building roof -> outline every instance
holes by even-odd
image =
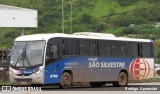
[[[21,28],[30,27],[38,27],[38,11],[33,9],[23,8],[11,6],[5,5],[0,4],[0,27],[23,27]]]
[[[0,4],[0,10],[19,10],[32,11],[37,11],[37,10],[25,8],[18,7],[5,5]]]

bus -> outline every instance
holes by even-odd
[[[12,49],[11,53],[11,57],[9,70],[10,80],[13,83],[18,83],[22,84],[27,83],[33,85],[58,85],[62,88],[68,88],[73,85],[77,83],[88,83],[94,87],[105,85],[107,83],[111,83],[115,86],[127,86],[128,81],[137,80],[149,79],[154,77],[154,41],[149,39],[139,39],[133,38],[117,37],[111,34],[100,33],[82,32],[71,34],[58,33],[48,34],[39,34],[27,35],[21,36],[15,39]]]

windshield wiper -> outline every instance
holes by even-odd
[[[26,53],[26,48],[24,51],[24,54],[22,54],[23,60],[23,67],[24,65],[24,60],[26,59],[29,66],[30,68],[31,64]]]
[[[21,59],[22,57],[23,52],[24,54],[24,49],[26,48],[23,48],[22,52],[18,58],[15,64],[15,68],[17,64]]]
[[[26,53],[26,48],[23,48],[22,52],[18,58],[15,64],[15,68],[17,64],[22,58],[23,62],[22,61],[23,65],[24,67],[24,61],[26,58],[29,68],[31,65],[31,64]]]

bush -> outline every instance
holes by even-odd
[[[92,22],[92,16],[88,14],[83,14],[80,19],[81,23],[86,24],[91,24]]]
[[[118,17],[114,19],[111,19],[110,22],[116,26],[123,27],[127,27],[131,24],[142,24],[146,23],[144,19],[142,18],[137,18],[123,17]]]
[[[118,36],[123,36],[124,33],[123,28],[117,28],[113,29],[110,29],[106,31],[106,33],[110,33],[115,35]]]
[[[135,16],[140,18],[144,18],[150,21],[160,21],[160,11],[159,13],[160,8],[159,5],[153,5],[149,7],[148,6],[138,7],[136,8],[133,15],[135,15]]]
[[[139,0],[118,0],[118,4],[122,6],[127,6],[132,4],[136,2],[137,1]]]
[[[160,0],[148,0],[149,4],[150,3],[160,2]]]
[[[99,24],[98,26],[97,24],[96,32],[100,32],[104,30],[105,30],[105,25],[103,24]]]
[[[94,31],[90,28],[89,28],[82,24],[83,25],[74,25],[72,31],[73,33],[78,32],[92,32]]]
[[[128,35],[126,34],[135,34],[136,33],[135,28],[131,27],[125,27],[123,28],[124,34]]]
[[[129,27],[125,27],[124,26],[123,31],[125,35],[130,34],[136,34],[139,36],[137,37],[143,38],[147,38],[148,39],[149,38],[154,40],[158,38],[159,38],[160,31],[159,33],[160,29],[160,27],[157,28],[152,25],[142,24],[144,25],[138,25]]]

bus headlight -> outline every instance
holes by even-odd
[[[37,75],[39,75],[42,71],[42,69],[40,69],[34,73]]]
[[[40,81],[42,79],[39,77],[35,80]]]
[[[9,70],[10,75],[13,75],[14,73],[12,69]]]
[[[9,72],[12,76],[13,73],[11,69]]]

